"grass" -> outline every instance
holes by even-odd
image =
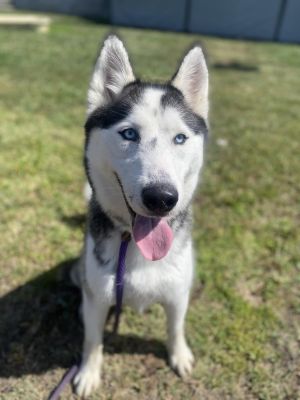
[[[113,341],[107,334],[103,386],[91,399],[228,399],[295,400],[300,398],[300,317],[300,263],[299,198],[300,194],[299,87],[300,47],[288,45],[234,41],[190,35],[128,29],[117,29],[128,45],[138,75],[146,79],[165,80],[171,76],[183,52],[195,41],[201,41],[207,50],[211,76],[211,112],[212,134],[207,150],[206,165],[200,190],[195,199],[195,218],[194,235],[197,258],[196,282],[187,320],[187,334],[197,360],[193,375],[183,383],[166,365],[164,318],[161,308],[154,306],[142,317],[128,309],[123,315],[119,337]],[[111,28],[75,18],[55,17],[49,33],[44,35],[28,30],[0,29],[0,99],[1,195],[0,326],[1,332],[0,399],[44,399],[66,369],[80,358],[82,330],[77,314],[80,295],[63,280],[63,272],[79,254],[83,238],[85,205],[82,196],[84,178],[82,164],[83,131],[86,91],[91,70],[99,44]],[[75,399],[68,388],[64,398]]]

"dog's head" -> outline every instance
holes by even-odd
[[[203,149],[205,136],[207,132],[208,102],[208,73],[201,47],[195,47],[187,53],[175,75],[168,84],[161,85],[144,83],[136,80],[123,43],[116,36],[110,36],[105,42],[95,66],[88,93],[88,106],[86,128],[86,166],[89,179],[96,196],[104,210],[113,216],[119,216],[128,221],[132,221],[132,216],[171,219],[187,208],[190,202],[198,180],[198,174],[203,162]]]

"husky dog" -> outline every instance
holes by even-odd
[[[83,300],[84,346],[81,368],[73,380],[77,394],[85,397],[98,387],[103,363],[103,331],[109,308],[115,304],[115,277],[118,255],[122,234],[127,231],[132,237],[127,250],[123,303],[141,311],[154,303],[160,303],[166,311],[167,321],[169,363],[183,377],[192,371],[193,355],[185,340],[184,323],[193,276],[193,257],[191,235],[191,200],[197,184],[199,172],[203,163],[203,151],[208,122],[208,71],[201,48],[197,46],[187,53],[174,77],[166,84],[150,84],[136,80],[123,43],[115,36],[109,36],[105,41],[92,76],[88,93],[85,153],[85,169],[91,189],[88,223],[84,248],[79,268]]]

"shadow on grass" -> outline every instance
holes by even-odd
[[[73,228],[80,228],[84,231],[85,224],[86,222],[86,214],[73,214],[75,215],[65,216],[66,215],[61,216],[61,218],[62,222],[69,226]]]
[[[67,368],[80,361],[81,348],[83,336],[83,330],[78,314],[78,310],[80,303],[80,291],[72,286],[64,277],[76,259],[70,259],[60,264],[29,282],[5,295],[0,301],[0,377],[20,376],[30,374],[38,374],[57,367]],[[105,331],[105,353],[125,353],[146,354],[151,353],[160,358],[166,359],[166,351],[164,346],[161,342],[154,340],[148,340],[133,336],[116,335],[116,337]]]
[[[216,63],[212,65],[214,69],[229,70],[233,70],[243,72],[258,72],[259,70],[259,68],[255,65],[245,64],[238,62],[233,61],[235,62],[223,63]]]

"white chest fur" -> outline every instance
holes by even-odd
[[[189,291],[192,283],[193,273],[192,250],[191,241],[187,239],[183,247],[180,238],[175,238],[169,253],[165,258],[159,261],[148,261],[141,255],[136,245],[132,240],[129,244],[126,256],[126,271],[124,281],[124,292],[123,303],[129,305],[135,309],[141,311],[153,303],[167,303],[182,293]],[[117,233],[108,240],[103,251],[105,252],[105,257],[109,259],[109,263],[104,266],[100,266],[94,252],[95,244],[93,238],[89,235],[87,235],[85,271],[87,284],[93,295],[98,301],[105,302],[111,305],[115,303],[115,275],[118,257],[120,242],[120,235]]]

